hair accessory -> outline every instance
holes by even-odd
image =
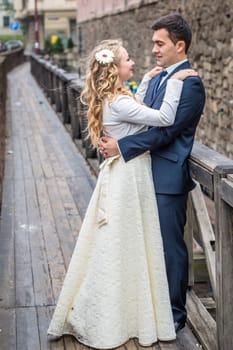
[[[114,57],[114,53],[110,50],[108,49],[104,49],[100,51],[95,54],[95,58],[99,63],[103,64],[107,64],[113,62]]]

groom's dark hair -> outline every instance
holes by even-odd
[[[191,43],[192,36],[192,32],[190,27],[188,23],[185,21],[183,17],[178,14],[174,13],[163,17],[154,22],[152,26],[153,31],[154,30],[165,29],[168,31],[171,41],[175,44],[179,41],[181,40],[185,42],[185,52],[186,54],[188,50]]]

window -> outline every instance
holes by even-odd
[[[10,17],[8,16],[3,16],[3,27],[9,27],[10,23]]]

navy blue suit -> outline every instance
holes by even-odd
[[[186,220],[186,205],[188,192],[194,188],[194,183],[190,177],[187,160],[190,154],[194,140],[195,131],[204,107],[205,99],[205,91],[200,77],[188,77],[184,82],[182,93],[174,125],[165,128],[159,127],[151,127],[148,131],[135,135],[128,136],[118,141],[118,145],[126,162],[148,150],[151,152],[153,177],[157,199],[161,229],[163,239],[167,272],[174,321],[183,323],[186,319],[186,311],[185,306],[188,281],[188,258],[187,249],[183,239],[184,227]],[[167,77],[159,88],[155,96],[153,96],[153,90],[157,77],[151,79],[144,101],[150,107],[156,109],[160,109],[165,92]],[[172,73],[172,74],[181,69],[190,68],[190,63],[187,61],[178,66]]]

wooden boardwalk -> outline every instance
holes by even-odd
[[[89,349],[68,335],[57,341],[52,341],[48,338],[46,333],[74,246],[76,239],[85,211],[96,181],[95,177],[72,141],[68,133],[51,107],[31,75],[28,62],[17,68],[8,75],[7,137],[4,188],[1,218],[0,237],[0,350],[60,350]],[[155,344],[150,350],[175,350],[179,349],[190,350],[200,348],[199,343],[187,327],[179,333],[176,342]],[[136,341],[132,340],[120,348],[126,350],[138,350],[142,349]]]

